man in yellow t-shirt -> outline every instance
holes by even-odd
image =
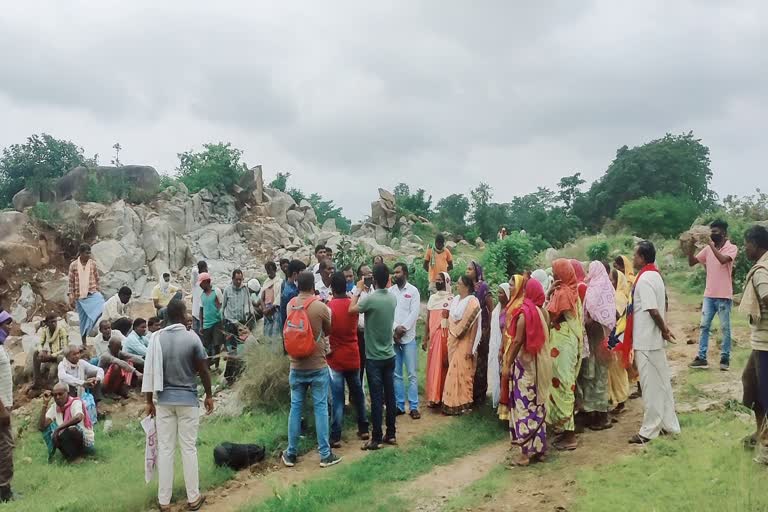
[[[153,288],[152,293],[153,304],[157,312],[157,316],[164,321],[167,306],[172,299],[177,299],[181,300],[183,296],[180,288],[175,286],[170,283],[171,278],[170,273],[165,272],[162,276],[160,283]]]
[[[436,289],[434,285],[440,272],[450,272],[453,268],[453,261],[451,251],[445,247],[445,238],[443,234],[438,234],[435,238],[434,247],[429,247],[424,256],[424,268],[429,274],[429,284],[430,292],[434,292]]]

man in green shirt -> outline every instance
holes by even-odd
[[[358,281],[349,309],[350,313],[363,313],[365,321],[365,334],[366,372],[371,401],[372,439],[362,448],[366,450],[376,450],[380,448],[381,443],[396,445],[396,408],[394,388],[395,354],[393,342],[393,328],[396,305],[396,298],[387,292],[387,284],[390,272],[385,264],[376,264],[373,270],[374,283],[376,290],[360,301],[360,295],[366,288],[364,280]],[[386,437],[382,431],[382,419],[384,403],[386,406]]]

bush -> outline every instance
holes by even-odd
[[[362,245],[358,242],[346,236],[342,236],[340,242],[336,245],[336,250],[333,255],[337,270],[341,270],[349,264],[353,269],[356,273],[359,265],[363,263],[367,263],[371,261],[371,257]]]
[[[610,247],[608,241],[598,241],[588,246],[586,253],[589,261],[607,261],[610,251]]]
[[[190,151],[178,154],[180,161],[178,169],[179,175],[179,180],[183,182],[191,193],[196,193],[203,189],[231,191],[240,178],[247,170],[246,164],[240,161],[243,151],[231,147],[230,143],[220,143],[214,144],[204,144],[204,150],[200,152],[194,152]]]
[[[30,217],[39,222],[45,224],[50,225],[56,222],[58,219],[56,212],[52,211],[49,204],[42,202],[38,202],[30,209],[29,213]]]
[[[658,196],[653,198],[647,197],[628,202],[622,206],[616,218],[640,237],[649,238],[655,234],[668,238],[676,237],[682,232],[688,229],[699,213],[701,209],[692,199],[669,196]]]
[[[287,405],[290,394],[290,388],[288,380],[289,368],[289,359],[281,353],[277,354],[264,344],[257,344],[248,346],[244,354],[245,369],[238,382],[240,399],[250,407],[257,407],[272,409]]]
[[[514,232],[501,241],[489,244],[481,259],[485,273],[485,280],[491,285],[497,285],[507,281],[511,275],[531,269],[535,253],[531,239],[527,236]]]

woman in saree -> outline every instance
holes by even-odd
[[[562,435],[553,444],[559,450],[574,450],[577,446],[574,416],[576,381],[581,362],[583,337],[582,308],[578,293],[578,284],[574,267],[568,259],[558,259],[553,262],[553,273],[555,281],[547,309],[550,316],[550,356],[552,360],[552,375],[549,401],[547,405],[547,422],[553,429],[562,431]]]
[[[460,279],[457,285],[457,294],[452,300],[449,315],[448,338],[448,351],[449,367],[446,377],[443,395],[443,413],[447,415],[458,415],[470,411],[473,403],[473,384],[475,372],[475,358],[480,341],[482,330],[481,306],[474,294],[474,284],[470,276],[464,275]]]
[[[549,334],[549,316],[542,308],[545,298],[544,290],[539,280],[531,279],[526,283],[524,303],[517,309],[510,324],[514,340],[512,348],[512,367],[509,372],[512,378],[510,404],[510,431],[512,443],[520,447],[520,457],[511,461],[511,465],[524,466],[542,460],[547,450],[546,428],[545,424],[546,406],[552,379],[551,360],[546,351]]]
[[[483,269],[476,261],[472,261],[467,268],[466,273],[472,280],[474,284],[474,294],[481,306],[482,328],[480,343],[477,352],[476,368],[473,386],[473,403],[478,406],[486,401],[488,387],[487,378],[487,362],[489,350],[490,328],[490,314],[494,307],[492,297],[487,284],[484,280]]]
[[[620,255],[614,259],[614,268],[624,274],[629,286],[629,297],[631,297],[632,291],[631,291],[636,279],[633,263],[628,256]],[[630,386],[635,385],[637,386],[636,390],[628,397],[634,399],[642,396],[642,392],[639,381],[639,374],[634,361],[631,366],[627,369],[628,379]]]
[[[608,365],[612,354],[608,351],[607,338],[616,325],[615,291],[606,270],[606,265],[599,261],[591,261],[589,268],[589,272],[586,282],[588,286],[584,303],[584,316],[586,335],[590,354],[583,360],[578,380],[578,388],[581,400],[581,408],[588,417],[587,426],[593,430],[602,430],[613,427],[608,414],[609,403],[608,388]]]
[[[532,278],[540,282],[544,290],[545,296],[546,296],[552,283],[551,275],[550,277],[545,270],[541,269],[536,269],[538,270],[533,271],[531,275]]]
[[[509,302],[510,296],[510,284],[504,283],[499,286],[497,298],[498,302],[491,315],[491,331],[489,343],[488,364],[487,380],[492,399],[492,404],[495,411],[499,405],[500,393],[500,385],[501,371],[500,364],[501,360],[500,355],[504,336],[503,331],[506,330],[506,307]]]
[[[435,285],[437,292],[430,295],[427,306],[426,333],[422,347],[427,353],[427,363],[425,385],[425,391],[428,407],[432,408],[439,407],[442,402],[443,389],[448,367],[448,318],[452,299],[450,275],[446,272],[440,272],[437,277]]]
[[[504,315],[504,324],[502,328],[502,347],[499,356],[501,363],[500,392],[497,413],[500,420],[505,421],[509,420],[509,403],[511,378],[509,371],[512,366],[512,347],[514,339],[511,335],[510,326],[513,317],[516,311],[522,306],[524,298],[524,289],[523,285],[524,279],[522,275],[516,274],[511,277],[508,284],[510,298],[503,313]]]
[[[627,369],[623,366],[620,356],[617,352],[612,351],[608,367],[608,390],[609,398],[614,407],[613,413],[618,414],[624,410],[626,401],[629,397],[629,383]],[[613,269],[611,273],[611,281],[615,291],[615,299],[617,323],[609,338],[609,347],[612,348],[622,340],[626,326],[626,316],[631,290],[630,286],[623,272]]]

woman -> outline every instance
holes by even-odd
[[[268,278],[261,287],[260,294],[260,307],[263,314],[263,326],[264,336],[268,345],[273,352],[278,353],[282,353],[283,344],[282,341],[283,321],[280,309],[280,291],[282,287],[282,280],[277,275],[277,266],[274,262],[270,261],[265,264],[265,268]]]
[[[614,263],[614,268],[624,274],[630,289],[628,294],[631,299],[632,290],[636,278],[633,263],[628,256],[621,255],[616,257]],[[634,399],[642,396],[642,392],[639,381],[639,374],[636,367],[634,361],[627,370],[629,385],[636,384],[637,389],[628,397]]]
[[[584,359],[578,379],[578,387],[580,394],[582,409],[589,417],[587,426],[593,430],[602,430],[613,427],[608,412],[609,403],[608,394],[608,365],[611,355],[607,349],[606,339],[616,325],[615,291],[611,283],[604,264],[594,260],[590,265],[587,280],[587,289],[584,304],[584,317],[590,355]]]
[[[562,430],[562,435],[553,445],[559,450],[574,450],[577,446],[574,415],[576,381],[581,362],[583,337],[582,308],[578,293],[578,283],[574,267],[568,259],[558,259],[553,262],[553,273],[555,280],[550,301],[547,307],[550,317],[550,355],[552,359],[552,383],[548,405],[547,423],[556,429]]]
[[[481,306],[482,328],[480,343],[477,352],[476,370],[474,378],[473,390],[473,403],[478,406],[486,401],[488,387],[487,378],[487,361],[489,350],[490,328],[490,315],[494,306],[492,298],[487,284],[484,280],[483,269],[476,261],[472,261],[466,270],[467,274],[472,280],[474,284],[474,294]]]
[[[546,406],[551,380],[551,361],[545,350],[549,335],[549,317],[542,308],[545,298],[544,290],[539,280],[531,279],[526,285],[523,305],[516,311],[510,325],[514,339],[512,351],[512,367],[510,371],[512,378],[510,405],[510,431],[513,444],[520,446],[521,452],[519,458],[511,462],[512,465],[526,466],[530,463],[543,460],[547,448],[545,419],[546,415]]]
[[[552,282],[551,278],[544,269],[538,269],[533,271],[531,275],[532,278],[540,282],[544,291],[545,297],[548,292]]]
[[[435,285],[437,292],[430,295],[427,306],[426,331],[422,349],[428,352],[425,384],[427,405],[431,408],[439,407],[442,401],[443,390],[448,366],[448,318],[452,299],[450,275],[446,272],[440,272],[437,277]]]
[[[503,421],[509,421],[510,376],[509,371],[512,365],[512,350],[513,340],[509,327],[516,311],[522,306],[524,298],[523,275],[515,274],[510,280],[508,284],[510,297],[504,312],[504,323],[502,329],[503,337],[502,350],[499,357],[501,361],[501,375],[499,405],[497,411],[499,419]]]
[[[498,302],[491,315],[491,330],[489,342],[488,365],[487,378],[488,386],[491,392],[493,408],[497,409],[500,397],[500,379],[501,375],[500,358],[502,344],[504,337],[503,332],[506,328],[506,307],[509,302],[510,296],[510,287],[509,283],[504,283],[499,286],[497,297]]]
[[[577,288],[580,300],[583,302],[584,301],[587,289],[586,280],[586,276],[583,265],[580,261],[575,259],[571,259],[570,262],[574,270],[576,276],[576,280],[578,285]]]
[[[626,400],[629,398],[629,384],[627,372],[621,361],[620,356],[617,352],[612,351],[608,367],[608,390],[609,398],[614,407],[613,413],[618,414],[624,410]],[[609,345],[612,349],[622,339],[626,325],[626,316],[631,290],[628,281],[623,273],[615,269],[611,273],[611,281],[615,291],[615,299],[617,323],[609,338]]]
[[[460,278],[457,287],[458,295],[453,297],[449,314],[448,339],[448,350],[449,368],[447,373],[443,395],[443,413],[447,415],[457,415],[471,410],[473,398],[473,381],[475,373],[475,359],[482,332],[482,320],[480,304],[474,294],[474,283],[469,276],[465,275]]]

